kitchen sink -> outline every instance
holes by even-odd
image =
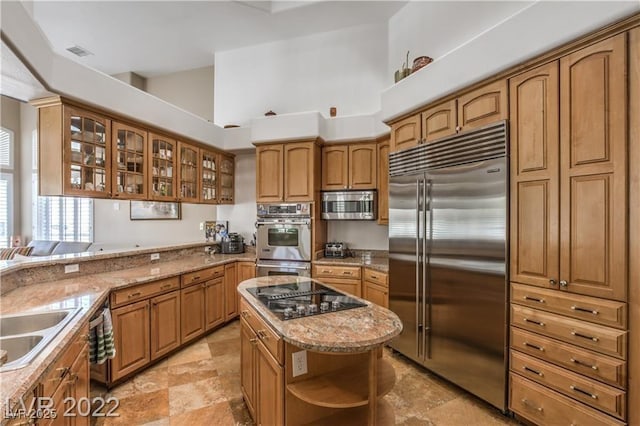
[[[17,314],[0,317],[0,349],[7,352],[7,359],[4,364],[0,365],[0,372],[18,369],[26,366],[44,349],[82,308],[74,308]]]
[[[10,316],[0,317],[0,337],[23,334],[46,329],[57,325],[63,321],[69,315],[74,311],[67,309],[65,310],[48,311],[39,313],[21,314]]]

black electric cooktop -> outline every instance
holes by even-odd
[[[282,320],[287,320],[312,316],[366,306],[366,304],[316,282],[310,281],[301,281],[294,283],[250,288],[246,290],[254,296],[275,315]]]

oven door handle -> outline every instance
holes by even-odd
[[[311,266],[299,266],[281,265],[277,265],[259,264],[255,265],[259,268],[270,268],[275,269],[273,268],[284,269],[292,269],[305,270],[309,270]]]
[[[277,221],[257,221],[256,223],[256,227],[260,226],[261,225],[310,225],[311,221],[309,220],[305,220],[301,221],[281,221],[283,222]]]

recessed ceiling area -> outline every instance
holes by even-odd
[[[405,1],[139,1],[135,2],[113,1],[34,1],[32,16],[52,45],[54,51],[90,67],[108,74],[114,74],[131,71],[145,77],[149,77],[212,65],[215,52],[318,33],[333,31],[355,26],[387,22],[392,15],[405,5]],[[81,46],[94,54],[79,59],[65,49],[76,45]],[[247,64],[251,64],[251,58],[247,58]]]

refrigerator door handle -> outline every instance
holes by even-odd
[[[427,179],[423,188],[423,199],[425,204],[423,214],[424,231],[423,236],[423,257],[422,292],[424,301],[424,305],[422,314],[423,332],[423,350],[425,359],[431,359],[431,289],[428,272],[429,264],[430,243],[432,238],[432,222],[431,201],[432,179]],[[427,287],[427,282],[430,285]]]
[[[416,325],[416,341],[417,357],[423,357],[422,344],[423,342],[421,338],[423,331],[423,323],[420,324],[421,314],[424,310],[423,305],[422,307],[423,299],[420,295],[421,287],[421,264],[423,259],[420,254],[421,239],[421,215],[422,209],[421,196],[424,181],[421,179],[416,179],[416,227],[415,244],[416,248],[415,265],[416,281],[415,279],[416,293],[416,311],[415,315]]]

